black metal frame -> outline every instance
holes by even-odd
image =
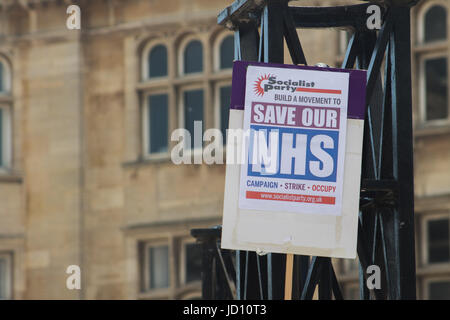
[[[408,5],[382,4],[383,24],[380,31],[366,29],[367,7],[372,3],[335,7],[288,7],[288,0],[237,0],[218,15],[218,23],[235,31],[235,58],[240,60],[284,63],[284,39],[294,64],[306,64],[306,59],[295,28],[319,28],[340,27],[351,28],[354,32],[349,42],[342,68],[368,69],[366,100],[367,109],[365,123],[357,252],[360,263],[360,299],[415,299],[416,295],[414,227],[414,200],[413,177],[410,37],[410,8],[416,1],[412,0]],[[202,243],[204,248],[203,271],[203,299],[283,299],[284,289],[285,254],[274,254],[260,256],[253,252],[237,252],[233,263],[229,251],[219,249],[220,227],[192,230],[192,235]],[[343,299],[330,258],[295,256],[293,299],[311,299],[318,284],[318,299]],[[369,291],[366,285],[367,277],[365,270],[373,263],[381,268],[383,282],[381,288]],[[384,60],[384,76],[381,71]]]

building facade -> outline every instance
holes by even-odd
[[[189,230],[221,224],[225,167],[220,164],[173,164],[170,155],[179,138],[172,135],[176,128],[186,128],[195,142],[198,134],[193,121],[202,121],[200,133],[210,128],[226,129],[234,50],[232,33],[216,25],[217,13],[233,1],[205,0],[86,0],[74,1],[52,0],[0,0],[0,299],[184,299],[200,297],[200,252]],[[415,168],[418,298],[450,297],[450,119],[448,93],[449,24],[447,16],[450,9],[448,1],[422,1],[413,11],[412,40],[415,146]],[[300,30],[299,34],[309,63],[325,62],[336,65],[341,60],[347,37],[346,31],[327,29],[323,30]],[[353,261],[339,261],[340,278],[347,297],[354,296],[357,277]],[[79,266],[81,271],[81,290],[68,290],[66,269],[72,265]],[[79,13],[67,10],[72,3],[81,7],[81,29],[68,29],[67,19]],[[299,1],[304,5],[331,5],[350,3],[338,0],[322,1]],[[200,152],[201,142],[191,145],[194,155]]]

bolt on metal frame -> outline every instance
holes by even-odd
[[[348,44],[342,68],[367,69],[366,113],[364,137],[357,250],[360,264],[359,278],[361,299],[416,299],[414,224],[413,156],[410,42],[410,8],[418,1],[414,0],[396,0],[335,7],[289,7],[289,0],[237,0],[218,15],[218,23],[234,31],[235,35],[235,60],[284,63],[284,39],[294,64],[307,64],[296,28],[326,28],[335,27],[352,29],[353,34]],[[190,232],[203,246],[202,294],[204,299],[283,299],[284,289],[285,254],[268,254],[262,257],[253,252],[220,250],[221,230],[219,226],[211,229],[194,229]],[[293,299],[312,299],[318,285],[318,299],[344,299],[341,291],[330,258],[320,257],[294,256]],[[384,21],[380,30],[369,30],[366,25],[368,6],[374,4],[381,6]],[[382,275],[381,289],[369,290],[366,285],[367,277],[365,270],[372,264],[379,265]],[[384,61],[384,75],[382,70]]]

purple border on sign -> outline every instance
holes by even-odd
[[[230,108],[244,110],[245,98],[246,76],[247,65],[283,68],[313,70],[321,71],[344,72],[349,73],[349,96],[348,103],[347,118],[364,120],[365,116],[366,82],[366,70],[340,69],[325,67],[319,67],[303,66],[267,63],[240,61],[235,61],[233,64],[232,81],[232,91]]]

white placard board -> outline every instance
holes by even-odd
[[[227,161],[222,232],[222,248],[232,249],[349,258],[356,257],[357,228],[365,99],[365,71],[252,63],[238,61],[234,63],[229,129],[241,129],[241,136],[234,131],[227,138]]]

